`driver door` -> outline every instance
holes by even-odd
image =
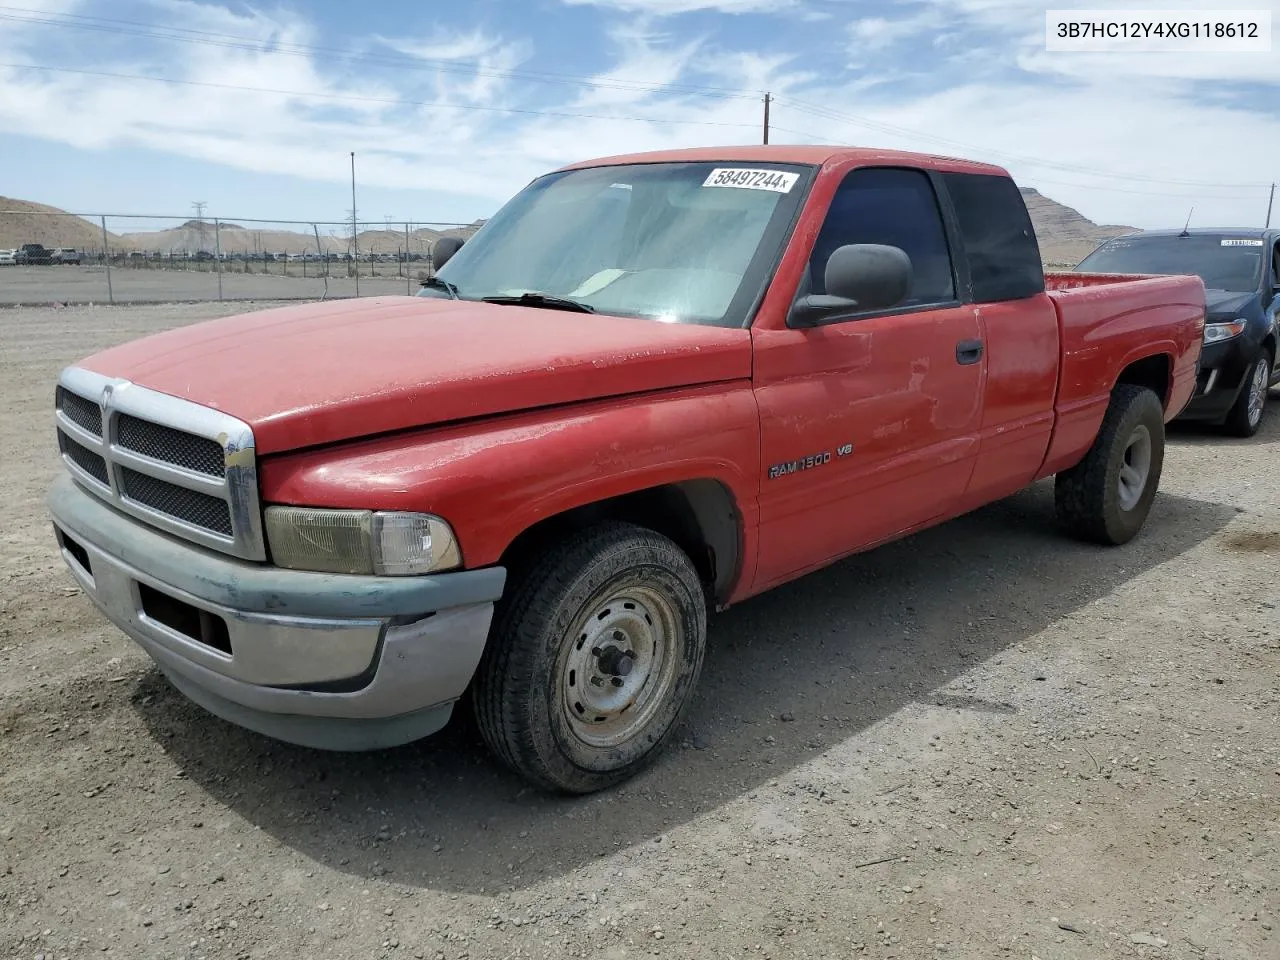
[[[978,311],[960,303],[949,240],[932,179],[923,171],[904,168],[860,168],[848,174],[836,191],[813,249],[799,295],[824,292],[825,261],[838,246],[854,243],[891,244],[909,253],[914,276],[906,301],[892,308],[805,329],[755,330],[756,393],[761,419],[762,446],[759,556],[754,589],[760,590],[954,511],[962,499],[976,462],[986,366]]]

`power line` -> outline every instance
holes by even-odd
[[[421,70],[430,69],[457,72],[490,79],[508,79],[639,92],[677,91],[690,95],[729,100],[750,100],[758,98],[756,93],[719,87],[620,80],[601,80],[540,71],[481,69],[453,59],[421,57],[405,54],[355,54],[336,48],[298,43],[272,41],[268,53],[306,57],[320,56],[327,62],[367,63]],[[162,40],[257,52],[268,46],[267,42],[256,38],[173,27],[158,28],[141,22],[72,14],[53,14],[25,8],[0,5],[0,9],[33,16],[16,16],[12,13],[0,13],[0,20],[22,23],[96,31],[145,39]]]
[[[790,105],[797,110],[819,118],[855,125],[880,132],[928,142],[937,143],[967,151],[978,152],[1015,162],[1112,179],[1193,187],[1230,188],[1249,188],[1266,187],[1265,183],[1240,183],[1236,184],[1201,181],[1166,179],[1142,175],[1111,173],[1082,166],[1011,154],[933,135],[851,114],[847,114],[792,98],[774,97],[775,102]]]
[[[1137,190],[1127,187],[1117,187],[1082,183],[1048,178],[1036,175],[1032,178],[1035,183],[1102,191],[1139,196],[1233,200],[1252,200],[1255,196],[1243,194],[1207,194],[1197,191],[1192,193],[1165,191]],[[828,144],[832,142],[830,138],[807,132],[771,124],[771,130],[807,138],[821,144]],[[1112,175],[1100,172],[1092,175],[1106,178]],[[1241,186],[1241,190],[1256,188]],[[1230,187],[1233,185],[1214,185],[1221,187]]]
[[[450,109],[519,114],[544,117],[638,122],[665,124],[742,128],[757,129],[756,122],[733,122],[592,114],[446,102],[361,96],[310,91],[296,91],[141,75],[86,70],[74,68],[0,62],[0,68],[71,74],[132,81],[142,81],[203,88],[208,88],[345,102],[371,103],[398,106],[420,106]]]

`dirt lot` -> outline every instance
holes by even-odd
[[[13,515],[0,532],[0,953],[10,958],[151,957],[408,958],[633,957],[1163,958],[1273,960],[1280,955],[1280,584],[1279,407],[1252,442],[1181,430],[1172,437],[1162,491],[1145,532],[1128,547],[1104,551],[1063,540],[1054,529],[1049,484],[935,530],[844,563],[715,617],[703,692],[680,745],[645,776],[615,792],[569,801],[535,794],[488,762],[466,722],[427,742],[376,755],[329,755],[277,744],[228,726],[189,705],[75,592],[55,555],[41,497],[56,469],[50,411],[59,366],[104,345],[218,312],[210,306],[0,311],[0,368],[7,408],[0,422],[0,481]]]
[[[109,292],[107,274],[103,266],[59,266],[0,267],[0,305],[107,304],[112,296],[116,304],[168,301],[217,301],[219,297],[219,275],[211,270],[200,270],[123,268],[111,270]],[[222,275],[221,296],[227,300],[276,299],[313,299],[355,296],[356,291],[354,278],[333,276],[328,278],[293,276],[303,270],[303,264],[270,264],[272,270],[289,269],[289,276],[227,272]],[[416,293],[416,282],[407,285],[404,277],[395,277],[396,264],[379,265],[379,271],[393,276],[360,277],[360,296]],[[324,267],[313,264],[308,266],[312,274]],[[334,272],[347,269],[337,265]]]

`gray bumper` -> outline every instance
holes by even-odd
[[[477,666],[506,576],[502,567],[402,579],[295,572],[236,560],[172,538],[118,513],[62,475],[54,483],[47,498],[62,554],[79,585],[104,614],[143,648],[179,690],[212,713],[241,726],[286,741],[324,749],[363,750],[397,745],[431,734],[444,725]]]

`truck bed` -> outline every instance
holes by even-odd
[[[1194,388],[1205,314],[1204,284],[1198,276],[1161,276],[1054,272],[1045,275],[1047,293],[1058,314],[1060,331],[1060,381],[1055,406],[1055,430],[1040,476],[1047,476],[1076,462],[1097,435],[1113,387],[1117,359],[1121,370],[1154,354],[1165,359],[1169,389],[1164,399],[1167,422],[1183,408]]]

